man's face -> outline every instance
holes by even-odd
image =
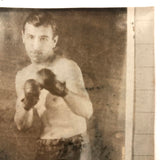
[[[50,25],[48,26],[42,26],[36,27],[33,25],[28,23],[27,22],[25,26],[25,30],[26,31],[22,32],[22,36],[23,42],[25,46],[26,51],[28,55],[32,62],[32,63],[36,63],[38,64],[47,62],[49,58],[50,57],[54,54],[53,49],[56,45],[58,40],[58,36],[55,36],[53,39],[53,33],[52,29]]]

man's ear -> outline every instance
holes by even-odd
[[[58,41],[58,37],[59,38],[57,34],[53,39],[53,48],[55,48]]]

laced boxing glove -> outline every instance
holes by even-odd
[[[56,77],[56,75],[50,70],[45,68],[43,69],[42,69],[37,72],[38,78],[38,80],[36,81],[38,81],[42,88],[44,88],[50,92],[51,94],[63,97],[67,94],[67,91],[65,82],[63,83],[57,80]]]
[[[29,110],[35,106],[33,105],[36,105],[39,99],[40,92],[41,88],[39,83],[35,80],[34,79],[30,79],[26,81],[24,85],[24,92],[25,98],[21,101],[23,102],[25,106],[24,105],[24,109],[28,111]]]

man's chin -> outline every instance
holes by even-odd
[[[38,64],[42,63],[42,61],[38,59],[31,59],[32,64],[33,63]]]

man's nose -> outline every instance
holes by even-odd
[[[40,50],[41,46],[40,40],[37,38],[36,37],[33,43],[33,49],[36,50]]]

